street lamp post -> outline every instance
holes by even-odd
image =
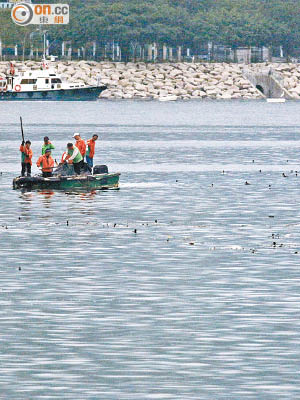
[[[44,44],[44,48],[43,55],[45,60],[46,56],[46,34],[48,31],[49,30],[45,30],[44,32],[43,30],[43,34],[44,40],[43,39]]]

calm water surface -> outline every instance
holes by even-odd
[[[138,400],[155,399],[190,400],[234,399],[287,400],[300,398],[300,113],[300,103],[270,104],[263,102],[180,102],[174,103],[101,101],[90,103],[55,103],[31,102],[1,103],[0,114],[0,265],[0,399],[71,399]],[[35,162],[39,154],[43,136],[49,135],[56,148],[53,154],[58,160],[75,131],[86,139],[96,132],[101,136],[96,147],[96,164],[107,164],[112,172],[121,172],[120,190],[88,193],[28,192],[12,191],[12,179],[20,173],[20,132],[18,122],[23,115],[25,136],[32,141]]]

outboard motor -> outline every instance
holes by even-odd
[[[108,167],[105,165],[96,165],[93,169],[93,175],[100,174],[107,174],[108,172]]]

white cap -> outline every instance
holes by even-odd
[[[77,137],[75,136],[80,136],[80,134],[78,133],[74,133],[73,138]]]

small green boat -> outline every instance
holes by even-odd
[[[108,173],[108,171],[104,173],[74,175],[76,174],[68,175],[59,174],[54,172],[53,176],[48,178],[43,178],[42,176],[26,177],[17,177],[13,179],[13,189],[20,189],[41,190],[48,189],[68,191],[77,190],[98,190],[119,189],[119,179],[120,173]]]

